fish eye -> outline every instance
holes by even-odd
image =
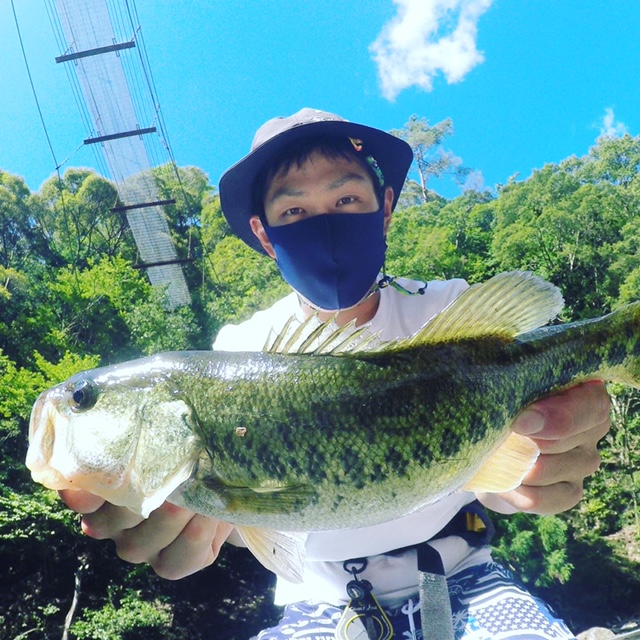
[[[73,385],[71,389],[71,408],[76,411],[82,411],[90,409],[95,405],[98,397],[97,389],[89,380],[81,380]]]

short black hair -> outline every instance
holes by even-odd
[[[361,151],[356,150],[355,143],[349,138],[334,136],[314,136],[297,140],[288,146],[263,167],[253,185],[254,211],[265,221],[264,200],[269,184],[279,173],[286,173],[294,167],[300,169],[309,159],[315,153],[334,161],[339,160],[356,161],[364,168],[371,179],[379,205],[383,203],[385,186],[383,178],[373,168],[369,161],[366,152],[359,140]]]

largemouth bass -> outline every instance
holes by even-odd
[[[390,520],[414,512],[460,489],[500,492],[516,487],[539,455],[533,441],[510,432],[510,424],[521,409],[541,397],[588,379],[603,379],[637,386],[640,380],[640,302],[594,320],[540,328],[560,313],[564,301],[557,288],[530,273],[512,272],[471,287],[411,338],[375,345],[369,339],[333,337],[311,352],[306,343],[296,352],[279,341],[270,351],[257,353],[172,352],[81,373],[40,395],[32,411],[27,463],[35,480],[52,489],[82,488],[145,516],[166,500],[235,524],[252,551],[266,566],[290,579],[299,578],[304,535],[285,533],[355,528]]]

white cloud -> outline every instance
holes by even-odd
[[[462,191],[473,191],[480,192],[485,189],[485,182],[484,177],[481,170],[472,170],[468,175],[462,187]]]
[[[605,114],[600,125],[600,137],[620,137],[629,132],[628,131],[627,126],[621,122],[616,122],[615,116],[613,108],[609,107],[605,109]]]
[[[459,82],[474,67],[484,61],[483,54],[476,49],[477,25],[480,16],[490,7],[492,0],[393,0],[397,7],[397,15],[385,25],[375,42],[369,48],[377,65],[383,95],[391,101],[404,89],[415,85],[429,92],[432,88],[434,77],[441,71],[449,83]]]

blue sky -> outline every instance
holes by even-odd
[[[271,116],[291,114],[306,105],[332,111],[348,119],[385,129],[402,127],[413,113],[434,123],[451,116],[456,132],[445,145],[468,166],[480,172],[487,188],[518,174],[524,179],[543,164],[586,153],[602,131],[640,133],[640,3],[629,0],[338,0],[135,0],[170,143],[178,165],[200,166],[215,186],[223,172],[247,151],[256,128]],[[21,52],[10,0],[0,0],[0,169],[22,176],[34,191],[56,168],[38,115]],[[14,0],[26,53],[49,135],[58,161],[69,160],[62,168],[96,165],[93,153],[78,148],[87,136],[63,68],[52,61],[59,51],[43,0]],[[450,183],[437,188],[450,198],[460,192]]]

